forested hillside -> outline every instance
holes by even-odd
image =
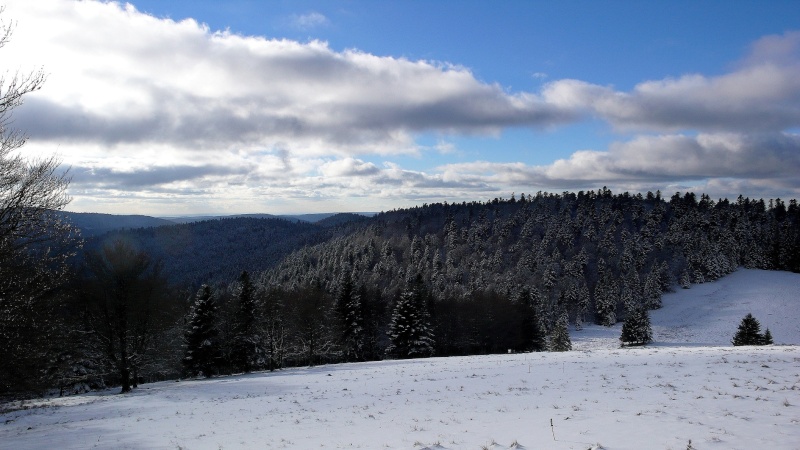
[[[161,263],[164,273],[171,282],[197,287],[203,283],[223,285],[236,279],[243,270],[262,271],[270,267],[292,252],[308,245],[318,244],[340,231],[331,226],[314,224],[302,221],[273,218],[231,217],[153,227],[116,230],[97,236],[91,236],[85,245],[87,252],[93,252],[110,242],[120,239],[128,241],[155,260]],[[337,226],[364,217],[344,215],[338,221]],[[338,215],[329,219],[337,222]]]
[[[123,229],[132,229],[150,227],[155,227],[174,224],[171,221],[154,217],[139,215],[118,215],[93,213],[59,212],[65,219],[81,231],[82,236],[86,238],[101,235],[114,230]]]
[[[373,322],[371,339],[380,341],[391,329],[397,304],[404,292],[420,292],[429,298],[413,313],[421,316],[433,344],[428,353],[457,354],[544,348],[531,324],[540,323],[546,335],[558,328],[559,320],[569,321],[579,328],[586,320],[607,326],[616,323],[638,308],[659,309],[661,293],[676,287],[712,281],[739,267],[800,271],[800,211],[795,200],[789,202],[746,199],[712,201],[708,196],[688,193],[663,200],[659,193],[646,195],[614,194],[604,188],[597,192],[546,194],[479,203],[435,204],[379,214],[363,229],[316,246],[307,247],[287,257],[281,264],[261,275],[260,282],[266,288],[278,286],[290,291],[316,285],[321,292],[344,292],[343,283],[351,283],[361,289],[359,304]],[[331,300],[340,306],[347,299]]]
[[[646,195],[614,194],[605,189],[595,192],[549,194],[458,204],[435,204],[381,213],[372,218],[343,214],[312,224],[280,219],[230,218],[167,226],[117,231],[87,240],[71,270],[64,270],[58,285],[43,293],[37,308],[17,311],[26,317],[26,329],[8,322],[14,342],[26,343],[27,363],[5,367],[0,395],[20,395],[55,387],[66,391],[117,385],[126,393],[140,382],[202,374],[206,376],[301,365],[382,359],[571,349],[570,329],[580,329],[588,321],[607,327],[623,321],[620,342],[625,345],[644,345],[652,340],[649,311],[660,308],[662,292],[718,279],[740,267],[800,272],[800,209],[795,201],[738,199],[732,202],[686,193],[663,199],[659,193]],[[42,331],[34,325],[47,316],[47,338],[32,339]]]

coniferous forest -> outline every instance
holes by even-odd
[[[652,340],[648,311],[661,307],[661,293],[717,279],[741,267],[800,272],[800,210],[795,200],[712,199],[683,192],[664,199],[660,194],[615,194],[604,188],[597,191],[556,194],[546,193],[460,204],[439,203],[381,213],[370,218],[343,216],[319,225],[274,219],[230,219],[113,232],[83,240],[61,218],[53,219],[54,233],[46,250],[34,242],[23,249],[30,258],[15,261],[14,272],[3,270],[5,295],[14,286],[17,303],[3,303],[0,394],[14,397],[52,392],[66,393],[114,385],[128,392],[142,382],[351,361],[533,351],[563,351],[571,349],[569,333],[588,323],[610,326],[623,321],[622,345],[642,345]],[[14,285],[11,275],[21,273],[38,274]]]

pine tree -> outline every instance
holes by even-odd
[[[599,280],[595,288],[595,320],[597,324],[609,327],[614,325],[617,321],[616,312],[616,306],[619,295],[619,288],[610,270],[605,267],[605,263],[601,260],[598,264]]]
[[[763,338],[762,345],[770,345],[774,344],[773,338],[771,333],[769,329],[767,328],[764,333]]]
[[[259,330],[258,310],[254,288],[247,271],[243,271],[239,279],[239,289],[237,301],[237,309],[234,317],[233,332],[231,339],[231,363],[235,369],[245,372],[249,372],[258,368],[263,365],[264,353]]]
[[[627,312],[622,328],[622,332],[620,338],[622,345],[644,345],[652,342],[652,331],[648,309],[640,302],[631,307]]]
[[[387,349],[387,353],[400,358],[430,357],[434,352],[434,337],[431,327],[427,304],[427,292],[419,274],[416,278],[400,295],[393,312],[389,327],[388,333],[391,343]]]
[[[337,298],[336,308],[339,315],[340,325],[340,338],[345,360],[348,361],[356,361],[363,360],[363,354],[365,342],[364,314],[361,296],[359,290],[355,289],[350,272],[346,271],[343,277]]]
[[[550,337],[549,346],[549,351],[559,352],[570,351],[572,347],[568,329],[568,318],[566,312],[563,310],[554,327]]]
[[[681,274],[680,280],[680,284],[683,289],[689,289],[691,285],[691,278],[690,278],[688,270],[684,269],[682,273]]]
[[[646,278],[644,289],[644,297],[646,304],[645,306],[649,309],[659,309],[662,305],[661,296],[662,294],[660,285],[658,268],[655,264]]]
[[[734,337],[731,343],[735,346],[752,345],[761,345],[764,338],[760,332],[760,323],[749,312],[742,320]]]
[[[183,361],[184,369],[187,375],[194,376],[202,372],[206,377],[210,377],[218,368],[220,359],[220,344],[218,338],[219,332],[217,324],[218,318],[218,307],[209,285],[203,285],[196,295],[194,305],[191,311],[187,330],[184,337],[186,352]]]
[[[521,331],[522,349],[526,351],[543,351],[547,349],[546,335],[542,327],[540,316],[538,312],[538,307],[533,296],[529,290],[525,289],[520,294],[518,302],[521,309]]]

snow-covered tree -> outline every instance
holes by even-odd
[[[524,289],[519,295],[518,301],[521,309],[521,332],[522,348],[526,351],[544,351],[547,347],[546,336],[541,323],[541,318],[538,310],[539,306],[529,289]]]
[[[572,347],[568,329],[568,318],[566,312],[562,311],[551,333],[548,346],[550,351],[559,352],[570,351]]]
[[[363,353],[365,342],[364,313],[361,296],[359,290],[355,288],[352,278],[349,271],[345,271],[341,281],[336,301],[336,308],[339,315],[340,329],[340,339],[345,361],[358,361],[363,359]]]
[[[605,326],[612,326],[617,322],[616,307],[619,295],[619,288],[617,283],[614,279],[610,269],[605,268],[602,259],[599,264],[599,272],[600,278],[595,288],[595,320],[597,324]]]
[[[623,345],[645,345],[652,342],[652,331],[648,309],[640,302],[629,307],[623,323],[620,339]]]
[[[428,294],[420,275],[405,289],[401,292],[395,306],[389,325],[388,335],[391,342],[386,352],[399,358],[408,358],[427,357],[433,355],[435,342],[428,309]]]
[[[236,300],[236,309],[233,319],[232,334],[229,339],[231,348],[230,361],[235,370],[247,372],[260,368],[264,362],[264,353],[260,323],[259,311],[254,286],[247,271],[243,271],[239,278],[238,294]]]
[[[211,289],[208,285],[203,285],[196,294],[194,304],[188,322],[188,327],[184,336],[186,348],[185,355],[183,362],[185,373],[191,376],[195,376],[200,373],[208,377],[212,376],[219,368],[221,353],[219,338],[218,319],[218,307]]]
[[[0,362],[0,394],[9,391],[37,391],[45,388],[47,366],[53,358],[60,328],[56,291],[68,281],[69,267],[67,261],[75,252],[75,231],[59,212],[69,203],[70,199],[66,192],[70,180],[66,174],[61,174],[61,163],[56,157],[28,159],[21,150],[27,140],[25,132],[14,128],[13,111],[22,104],[25,96],[40,89],[45,82],[45,73],[40,70],[32,73],[0,73]],[[10,41],[14,23],[0,19],[0,48]],[[0,6],[0,17],[5,9]]]

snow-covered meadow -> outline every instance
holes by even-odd
[[[362,363],[287,370],[213,379],[147,384],[128,395],[116,395],[117,390],[26,403],[28,408],[0,414],[0,448],[276,448],[299,449],[315,448],[500,449],[506,448],[551,449],[687,449],[724,449],[800,449],[800,274],[741,270],[721,280],[664,296],[664,308],[652,314],[656,343],[646,348],[618,348],[619,326],[608,329],[593,326],[572,334],[575,352],[519,354]],[[749,311],[774,333],[776,347],[731,347],[729,342],[740,320]]]

